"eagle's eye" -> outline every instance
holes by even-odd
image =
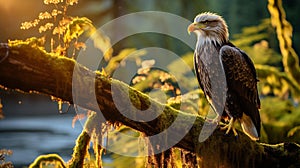
[[[203,21],[203,24],[207,25],[208,23],[208,21]]]

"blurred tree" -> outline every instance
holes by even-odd
[[[293,35],[292,39],[294,44],[293,43],[294,50],[295,48],[296,53],[300,53],[300,28],[299,15],[300,5],[300,1],[296,0],[287,0],[289,1],[284,0],[283,2],[282,0],[282,5],[284,6],[286,14],[286,17],[289,18],[290,23],[293,25]]]
[[[224,17],[227,22],[229,26],[230,33],[232,34],[241,33],[241,28],[259,24],[260,20],[261,20],[268,17],[268,13],[265,9],[266,4],[267,6],[267,1],[260,1],[238,0],[211,0],[206,2],[209,4],[209,9],[213,11],[218,13]]]
[[[272,25],[276,28],[278,40],[279,40],[280,47],[281,53],[283,57],[283,61],[284,69],[287,74],[291,79],[296,81],[300,86],[300,75],[299,58],[292,46],[292,33],[293,29],[291,24],[286,20],[286,15],[284,10],[282,6],[282,1],[280,0],[269,0],[268,8],[270,12]]]

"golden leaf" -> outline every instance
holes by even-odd
[[[80,50],[82,48],[84,51],[86,48],[86,46],[84,42],[76,42],[75,41],[74,46],[77,50]]]
[[[51,15],[55,17],[59,14],[62,14],[62,11],[55,9],[53,9],[51,13]]]
[[[52,23],[46,23],[44,26],[40,26],[39,29],[39,33],[41,33],[47,31],[47,30],[52,29],[52,28],[54,24]]]
[[[26,30],[24,29],[28,29],[34,26],[32,24],[31,22],[23,22],[22,24],[21,22],[21,27],[19,28]]]
[[[47,12],[43,12],[39,13],[38,19],[39,18],[41,20],[45,19],[49,19],[52,18],[51,14]]]
[[[55,5],[61,2],[63,2],[63,0],[44,0],[44,4],[48,5],[49,4],[55,4]]]
[[[67,0],[66,2],[67,4],[72,6],[73,5],[78,3],[78,0]]]

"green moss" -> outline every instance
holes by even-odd
[[[266,98],[262,98],[261,101],[262,107],[260,112],[262,115],[263,124],[264,123],[268,123],[276,121],[281,121],[283,117],[287,115],[291,115],[292,111],[295,109],[293,105],[290,100],[283,100],[277,97],[264,97]]]
[[[267,138],[269,143],[277,143],[285,141],[289,141],[300,142],[300,134],[296,132],[293,136],[288,136],[289,131],[300,124],[300,107],[298,107],[294,106],[290,100],[283,100],[276,97],[266,97],[262,99],[261,100],[262,104],[262,108],[260,112],[262,120],[264,130],[268,138]]]
[[[47,155],[42,155],[38,156],[32,164],[30,164],[29,168],[39,168],[44,166],[42,165],[55,165],[55,167],[60,168],[66,168],[66,166],[63,160],[59,155],[55,154],[49,154]]]
[[[199,155],[203,161],[199,167],[255,167],[254,163],[259,163],[261,160],[260,156],[263,152],[263,148],[259,146],[259,144],[250,142],[251,140],[245,135],[240,132],[239,137],[229,136],[223,135],[226,133],[216,135],[212,135],[209,139],[202,143],[200,145],[198,152],[200,153]]]
[[[82,131],[82,132],[79,136],[76,142],[76,144],[74,148],[74,152],[73,153],[72,158],[69,164],[69,168],[72,168],[83,167],[85,157],[87,156],[87,151],[89,146],[90,140],[90,136],[86,131]]]

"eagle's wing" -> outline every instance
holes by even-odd
[[[200,87],[204,93],[205,94],[206,94],[204,90],[204,86],[202,82],[201,81],[200,72],[199,61],[201,60],[196,59],[199,57],[197,52],[195,52],[194,55],[194,63],[193,61],[194,65],[194,69],[196,74],[197,80],[199,84]]]
[[[227,91],[225,74],[223,68],[223,67],[220,61],[218,50],[214,50],[216,51],[214,53],[213,51],[209,57],[201,58],[200,57],[199,53],[196,51],[194,55],[194,64],[197,77],[199,84],[205,95],[212,109],[217,115],[215,119],[217,120],[221,119],[218,117],[222,116],[226,99],[226,91]]]
[[[257,78],[255,68],[252,61],[250,59],[245,53],[231,44],[227,45],[221,46],[220,52],[220,56],[226,76],[228,91],[229,97],[231,93],[238,98],[234,98],[244,107],[241,107],[243,111],[242,112],[247,115],[248,119],[243,117],[241,120],[242,127],[248,125],[249,130],[252,124],[248,122],[253,122],[257,132],[258,137],[260,134],[260,117],[258,109],[260,108],[260,102],[258,94],[257,85]],[[253,121],[249,121],[249,116],[250,118]],[[246,127],[242,129],[247,129]]]

